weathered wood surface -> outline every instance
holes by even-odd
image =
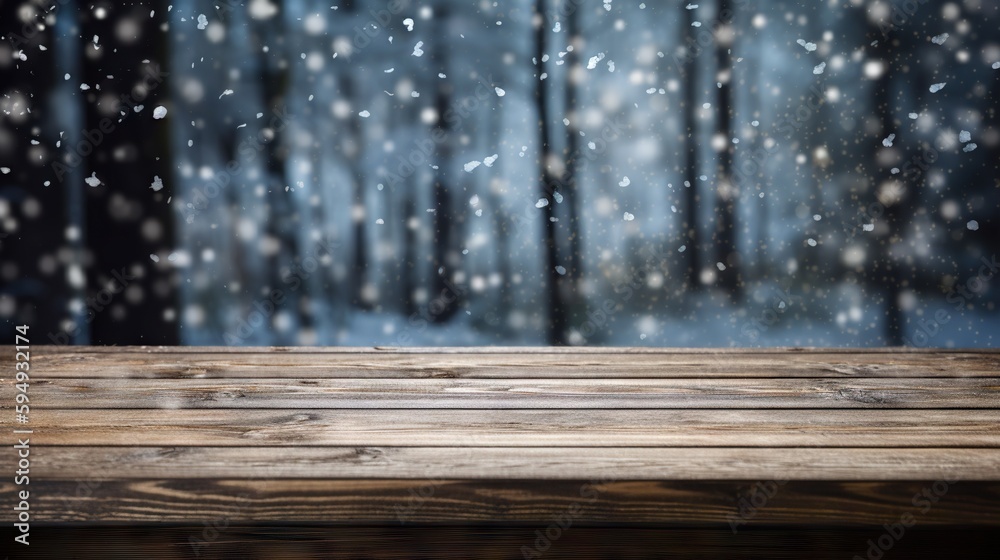
[[[153,347],[48,347],[33,358],[47,378],[281,378],[302,379],[427,378],[511,379],[576,378],[656,378],[660,379],[763,378],[997,377],[1000,367],[1000,353],[981,351],[945,353],[923,350],[902,352],[868,348],[854,352],[834,349],[814,350],[674,350],[581,348],[570,351],[559,348],[448,348],[432,349],[412,348],[390,349],[364,348],[277,348],[254,352],[235,352],[230,348]]]
[[[490,348],[486,349],[32,347],[31,365],[32,493],[38,505],[34,521],[191,522],[222,518],[229,522],[400,522],[437,523],[492,522],[546,523],[572,505],[580,504],[579,523],[700,523],[728,525],[763,482],[789,479],[767,503],[744,520],[748,524],[881,524],[915,509],[914,496],[938,483],[948,490],[920,520],[926,524],[1000,526],[1000,351],[707,350]],[[8,392],[2,401],[3,426],[9,430],[13,414]],[[14,485],[0,481],[0,497],[10,503]],[[0,468],[13,473],[13,454],[1,455]],[[597,488],[594,500],[581,498],[581,488]],[[6,372],[14,349],[7,347],[2,359]]]
[[[877,448],[621,447],[608,440],[605,447],[323,447],[146,447],[139,441],[128,447],[59,446],[40,452],[33,463],[35,473],[42,479],[68,479],[83,473],[101,473],[114,464],[116,476],[128,478],[233,478],[252,473],[264,478],[342,478],[363,479],[386,478],[413,479],[451,477],[488,480],[499,479],[722,480],[789,478],[793,480],[946,480],[977,481],[1000,480],[1000,448]]]
[[[149,446],[389,446],[466,447],[486,446],[521,447],[592,446],[597,441],[612,439],[617,446],[660,447],[710,446],[751,447],[936,447],[1000,447],[1000,411],[972,409],[867,410],[860,416],[856,410],[828,409],[747,410],[741,409],[588,409],[584,410],[506,409],[458,409],[436,410],[382,409],[374,416],[369,410],[345,409],[305,409],[293,410],[239,409],[114,410],[111,423],[106,410],[41,408],[34,411],[32,423],[36,431],[33,442],[40,445],[127,446],[141,442]]]
[[[278,379],[174,380],[36,379],[32,386],[39,408],[85,409],[174,409],[185,408],[300,409],[305,408],[364,409],[402,408],[411,409],[646,409],[669,408],[735,409],[786,408],[902,408],[906,409],[993,408],[1000,397],[1000,377],[984,378],[798,379],[542,379],[538,380],[444,379]]]
[[[169,479],[125,479],[115,478],[47,481],[35,500],[48,519],[72,522],[94,520],[133,523],[184,522],[225,519],[232,524],[283,521],[353,523],[480,523],[491,522],[545,524],[573,507],[575,524],[618,523],[726,525],[740,511],[741,501],[752,498],[758,481],[602,481],[572,480],[339,479],[319,478],[297,479],[189,479],[175,474]],[[789,481],[781,484],[777,493],[747,519],[749,525],[878,525],[897,522],[903,513],[910,512],[924,525],[997,526],[1000,522],[1000,482],[980,483],[960,482],[948,485],[942,497],[925,511],[913,504],[913,498],[933,487],[934,481],[845,482],[841,481]],[[0,481],[0,489],[7,490],[11,483]]]
[[[747,527],[734,534],[727,527],[591,526],[552,533],[556,539],[543,541],[538,535],[548,530],[548,526],[444,525],[367,526],[313,525],[292,527],[225,525],[219,529],[203,524],[182,526],[138,525],[32,527],[32,545],[12,559],[80,558],[166,560],[204,559],[279,560],[304,559],[429,560],[523,560],[527,558],[586,560],[642,560],[659,559],[682,560],[842,560],[866,556],[868,541],[881,536],[870,527]],[[908,529],[881,558],[913,560],[996,560],[996,540],[991,528],[920,527]]]

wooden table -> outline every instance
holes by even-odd
[[[64,538],[113,558],[116,548],[149,558],[246,557],[511,558],[788,557],[865,557],[871,543],[890,543],[885,558],[976,557],[1000,531],[1000,352],[905,350],[675,350],[572,348],[371,348],[33,347],[31,358],[31,470],[32,554],[42,554]],[[13,520],[15,454],[2,454],[4,520]],[[7,374],[2,422],[13,426],[12,380]],[[13,348],[7,348],[4,371],[12,371]]]

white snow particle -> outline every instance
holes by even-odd
[[[167,110],[164,106],[159,106],[154,109],[153,114],[153,119],[163,119],[167,114]]]
[[[929,90],[931,93],[935,93],[941,90],[945,87],[946,83],[938,83],[930,86]]]
[[[235,92],[231,89],[225,89],[219,97],[220,100],[223,96],[225,96],[231,95]]]
[[[4,174],[5,175],[10,173],[11,169],[7,167],[0,167],[0,173]]]
[[[992,65],[992,69],[1000,69],[1000,62],[994,62]]]
[[[971,231],[976,231],[980,228],[979,227],[978,221],[974,220],[970,220],[967,224],[967,228]]]
[[[815,239],[811,238],[810,238],[808,239],[807,240],[807,244],[812,247],[813,247],[817,246],[817,242]]]
[[[489,157],[484,158],[483,163],[486,167],[491,167],[498,158],[498,154],[494,154],[491,156],[487,156]]]
[[[549,201],[547,199],[543,198],[537,201],[535,205],[536,208],[543,208],[549,205]]]
[[[96,187],[101,184],[101,180],[96,177],[96,172],[94,172],[91,177],[85,178],[86,184],[92,187]]]
[[[158,191],[162,189],[164,185],[163,185],[162,181],[159,177],[154,175],[154,179],[150,187],[153,191]]]
[[[496,96],[501,97],[505,96],[506,93],[503,89],[499,87],[495,87]]]
[[[896,135],[894,134],[890,134],[887,138],[883,139],[882,144],[886,147],[892,147],[893,143],[894,140]]]
[[[726,270],[726,268],[725,264],[721,262],[717,262],[716,265],[719,270],[722,271]]]
[[[863,231],[869,232],[874,231],[874,223],[871,223],[867,224],[863,224],[862,229],[863,227]]]
[[[471,172],[482,164],[480,161],[470,161],[463,166],[464,171],[472,173]]]
[[[622,187],[626,187],[630,185],[630,180],[628,176],[624,176],[622,180],[619,182],[619,186]]]
[[[915,120],[917,119],[919,115],[916,113],[912,112],[908,114],[908,117],[913,120]]]
[[[587,65],[587,69],[590,70],[595,69],[598,63],[605,58],[606,54],[602,52],[590,58]]]
[[[149,256],[151,260],[155,263],[158,263],[160,259],[159,258],[158,256],[154,254],[150,254]]]
[[[370,117],[370,113],[368,110],[364,110],[360,112],[359,111],[358,115],[363,118],[367,118]]]
[[[963,143],[968,143],[971,139],[971,135],[970,131],[962,130],[959,135],[959,141]]]
[[[561,275],[565,275],[566,274],[566,270],[564,267],[560,266],[556,266],[555,269],[556,272]]]
[[[804,48],[807,52],[811,52],[816,50],[818,46],[814,43],[808,42],[802,39],[798,39],[796,42]]]
[[[628,212],[624,212],[624,213],[623,217],[625,221],[633,221],[635,217],[634,215]]]
[[[200,14],[197,19],[198,24],[197,27],[199,30],[203,30],[207,28],[208,24],[207,18],[204,14]]]
[[[414,27],[414,20],[411,18],[405,18],[403,21],[404,26],[406,27],[407,31],[412,31]]]
[[[823,62],[813,68],[813,74],[818,75],[823,74],[826,66],[826,62]]]
[[[938,45],[943,45],[949,37],[949,33],[944,33],[939,35],[932,37],[931,41]]]
[[[424,45],[423,41],[418,41],[414,47],[412,54],[412,56],[419,57],[420,57],[425,53],[422,49],[423,43]]]
[[[970,144],[966,144],[962,151],[967,153],[973,151],[977,148],[977,144],[973,143],[968,143]]]

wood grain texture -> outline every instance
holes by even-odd
[[[542,523],[577,504],[579,524],[619,523],[726,527],[764,484],[781,487],[745,520],[747,528],[830,525],[879,527],[916,508],[920,491],[945,489],[919,518],[921,526],[1000,527],[1000,352],[879,349],[851,350],[774,349],[751,350],[508,348],[297,348],[33,347],[31,367],[31,470],[34,520],[56,523],[195,523],[224,519],[228,523],[398,523],[401,510],[409,523]],[[10,393],[2,395],[0,427],[11,428]],[[0,500],[11,503],[15,486],[0,480]],[[14,472],[14,454],[1,454],[0,470]],[[595,481],[597,499],[581,499],[588,480]],[[14,349],[7,347],[0,364],[8,372]]]
[[[206,524],[125,526],[118,525],[37,527],[31,531],[37,540],[15,558],[24,559],[80,558],[170,560],[197,558],[209,559],[284,560],[340,558],[378,560],[522,560],[535,558],[585,560],[749,560],[842,560],[865,555],[869,541],[882,535],[877,527],[828,527],[819,525],[787,527],[748,527],[734,534],[726,527],[670,527],[573,525],[553,540],[539,540],[539,533],[548,530],[548,523],[540,526],[448,525],[367,526],[318,524],[306,526],[228,525],[219,529]],[[882,558],[914,560],[994,560],[996,556],[994,528],[955,526],[923,526],[907,531]],[[0,538],[13,538],[9,531]]]
[[[850,448],[650,447],[285,447],[148,447],[137,445],[126,447],[62,446],[36,449],[31,472],[43,479],[96,478],[112,472],[122,478],[236,478],[257,476],[263,478],[401,478],[530,479],[545,480],[605,478],[615,480],[729,480],[786,478],[792,480],[1000,480],[1000,448]],[[0,466],[13,472],[13,457],[0,460]]]
[[[379,409],[390,408],[453,409],[516,409],[731,408],[736,409],[793,408],[995,408],[1000,397],[1000,378],[772,379],[752,379],[506,379],[294,379],[159,380],[137,379],[35,379],[32,387],[38,408],[112,409],[239,408],[280,408],[284,409],[323,408]]]
[[[188,348],[159,347],[142,352],[133,347],[114,349],[89,348],[86,352],[71,351],[71,347],[38,347],[32,357],[40,378],[289,378],[294,379],[331,378],[438,378],[529,379],[552,378],[679,378],[906,377],[996,377],[1000,367],[1000,356],[993,353],[961,352],[887,352],[867,349],[853,353],[830,350],[811,352],[742,350],[735,360],[733,350],[621,352],[607,349],[585,349],[579,353],[535,349],[511,350],[483,349],[429,353],[414,349],[345,351],[341,349],[265,349],[192,351]]]
[[[329,409],[269,410],[255,409],[96,410],[88,409],[53,410],[44,408],[35,410],[32,423],[37,433],[32,441],[39,445],[128,446],[138,442],[153,446],[444,446],[461,447],[492,446],[522,447],[599,446],[866,447],[1000,447],[1000,411],[967,409],[949,410],[867,410],[862,417],[854,410],[671,410],[667,409],[513,410],[476,409],[430,410],[384,409],[373,415],[369,410]]]
[[[552,518],[573,509],[575,523],[622,523],[728,525],[743,514],[747,526],[813,524],[846,526],[897,522],[903,512],[911,512],[922,525],[1000,526],[1000,482],[965,482],[948,485],[937,501],[927,508],[913,505],[913,498],[934,487],[935,481],[882,482],[794,481],[775,483],[773,494],[763,507],[747,510],[745,506],[762,490],[757,481],[587,481],[408,479],[225,479],[197,480],[176,478],[131,480],[113,478],[70,481],[42,481],[38,488],[38,520],[45,522],[184,522],[193,519],[224,520],[232,524],[269,522],[278,519],[288,522],[326,522],[388,524],[493,522],[548,525]]]

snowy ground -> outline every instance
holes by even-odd
[[[598,346],[695,347],[874,347],[886,345],[885,306],[875,304],[864,304],[857,290],[842,288],[820,305],[772,285],[758,287],[748,295],[749,304],[735,307],[718,293],[703,293],[692,297],[697,301],[689,302],[691,311],[682,315],[663,310],[657,313],[623,310],[610,314],[591,314],[592,326],[579,326],[592,334],[576,341],[582,345]],[[544,345],[545,341],[528,334],[505,336],[478,330],[469,316],[462,314],[450,323],[413,326],[402,316],[384,313],[353,313],[347,330],[342,330],[336,344],[352,346],[405,346]],[[908,346],[953,348],[996,347],[1000,344],[1000,315],[985,304],[960,312],[942,298],[925,299],[904,314],[906,325],[904,332]],[[935,328],[933,318],[941,312],[947,313],[949,318]]]

